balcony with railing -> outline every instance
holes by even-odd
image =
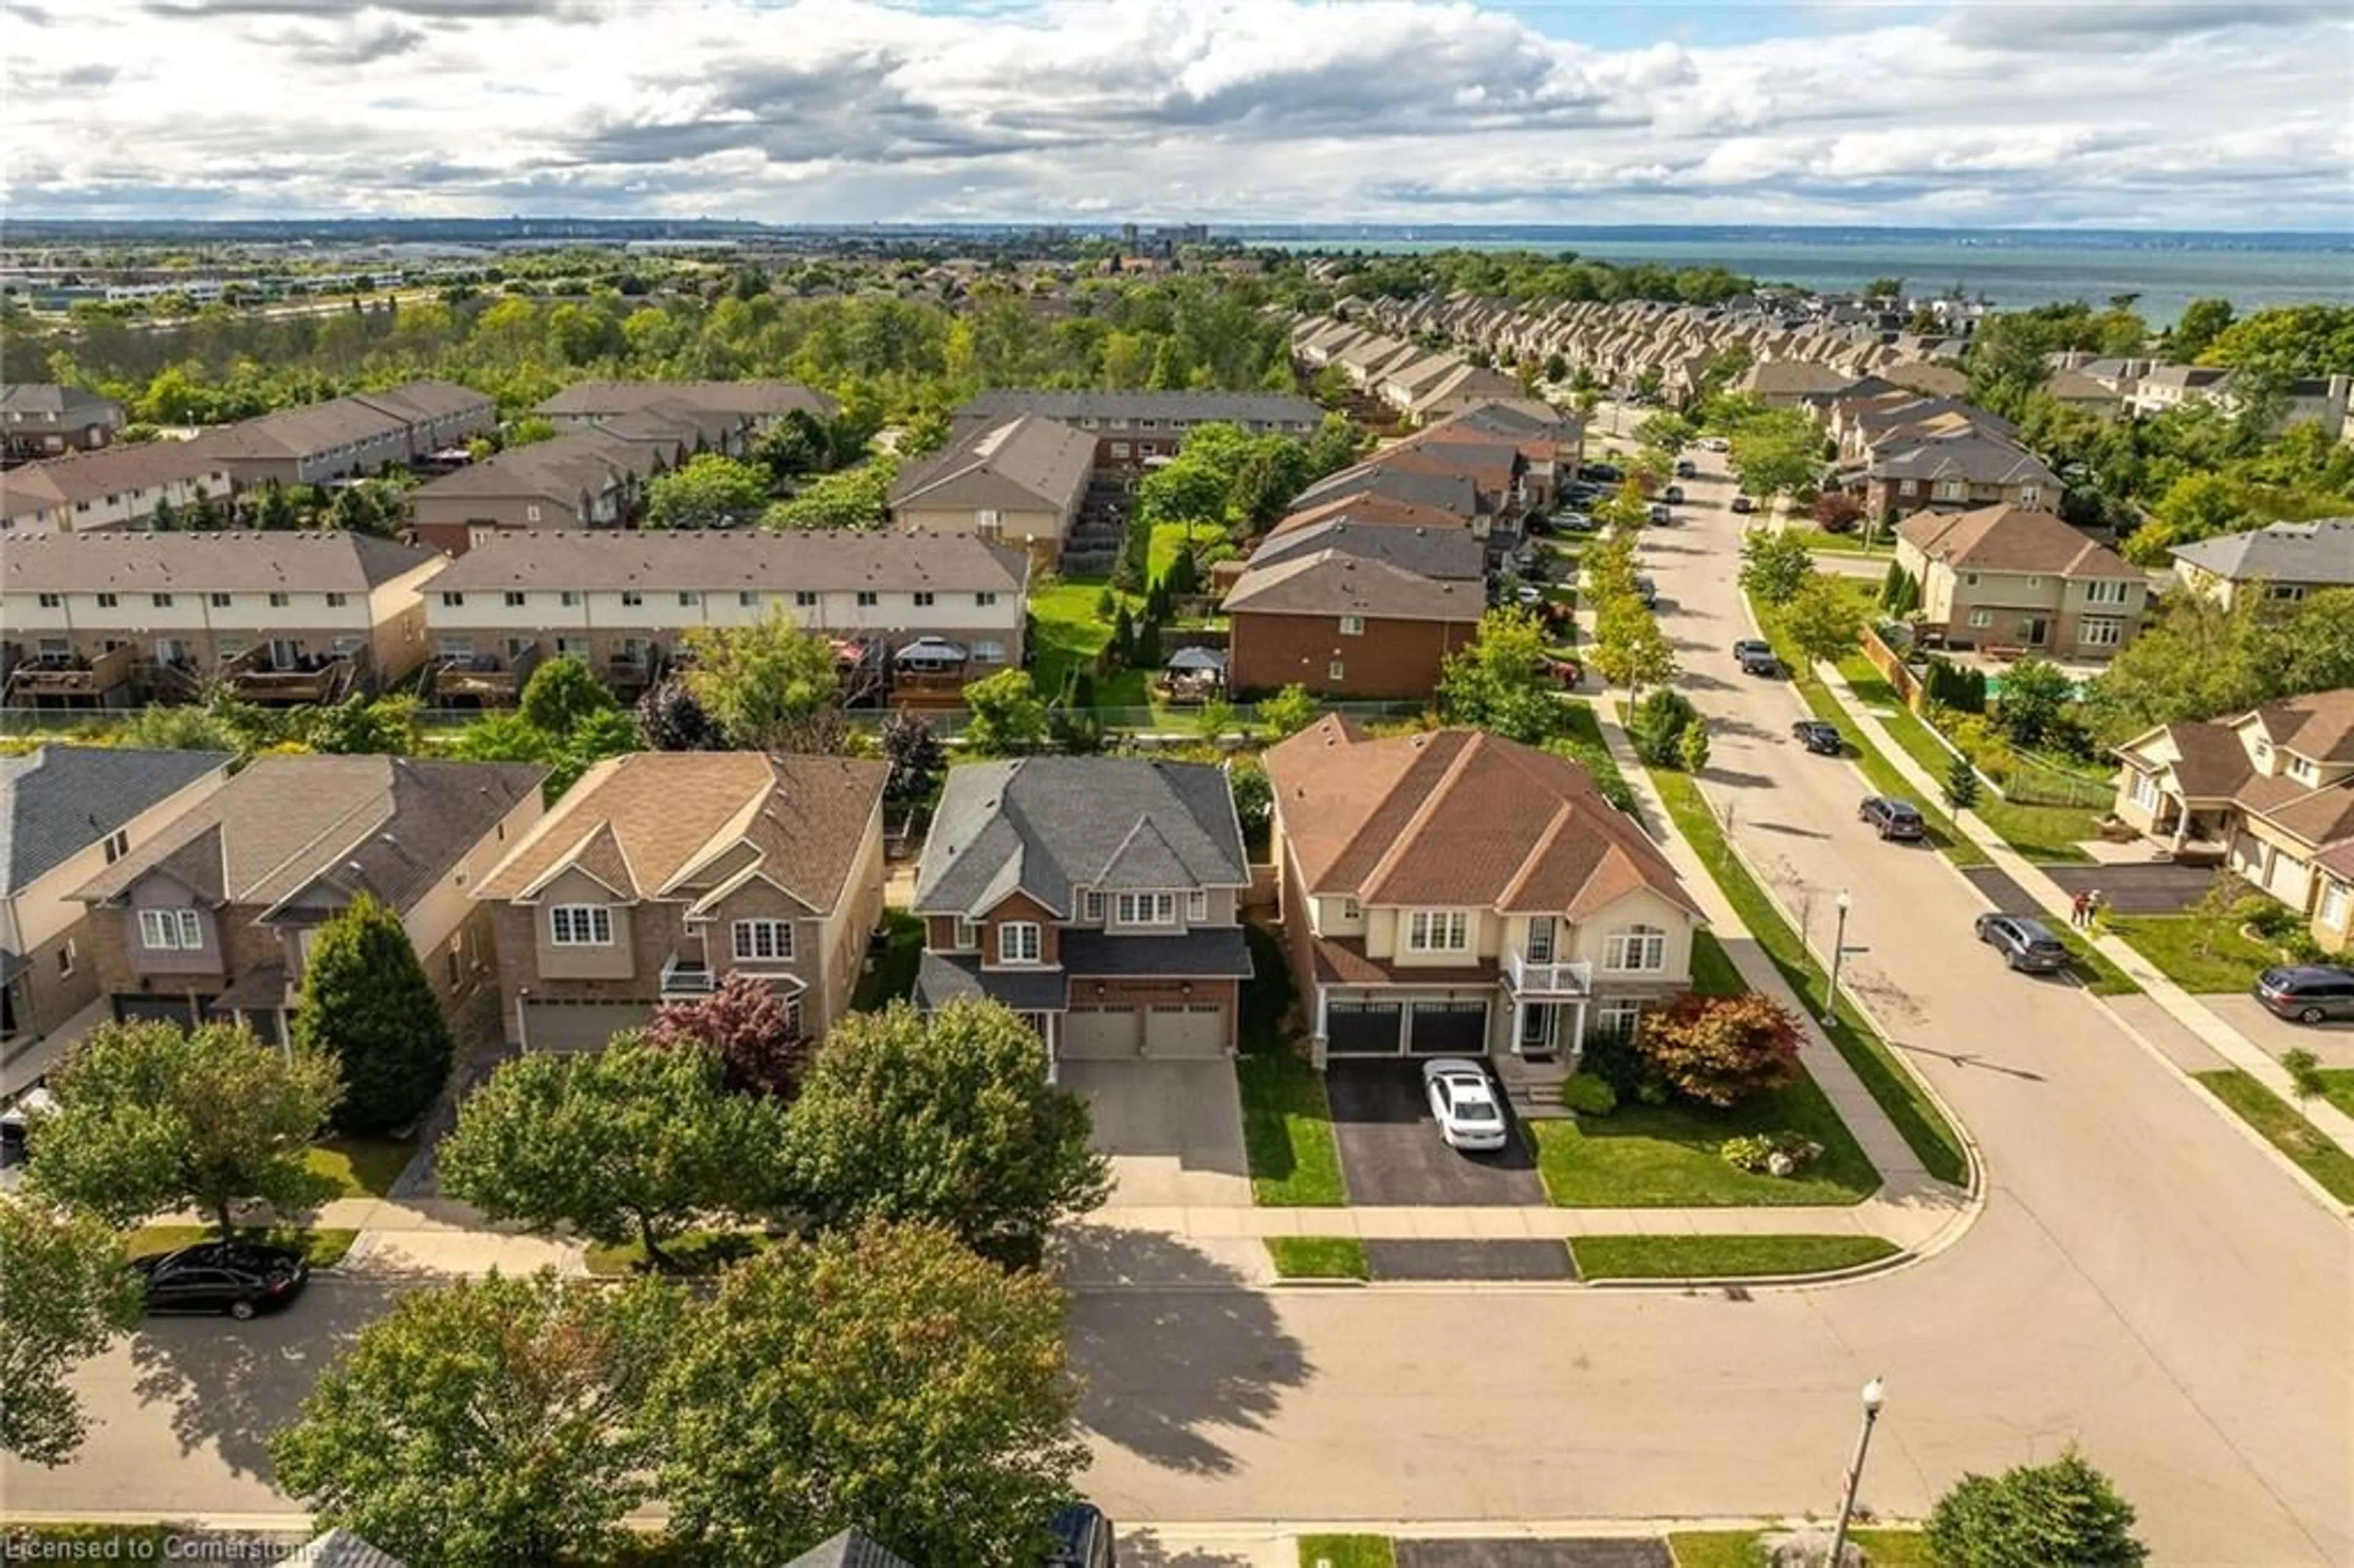
[[[705,958],[674,951],[664,962],[660,975],[660,993],[663,1001],[712,995],[716,988],[716,979]]]
[[[1591,995],[1592,965],[1585,961],[1533,961],[1518,950],[1507,953],[1502,973],[1509,990],[1518,997],[1539,1000],[1576,999]]]
[[[469,700],[485,705],[514,704],[529,677],[545,657],[539,643],[534,643],[515,653],[504,655],[487,652],[447,659],[433,670],[432,694],[434,701]]]
[[[58,653],[40,653],[17,664],[8,676],[7,699],[11,704],[101,699],[133,680],[139,660],[138,650],[128,644],[93,657]]]
[[[640,648],[617,652],[607,659],[602,673],[605,683],[615,692],[626,694],[642,692],[662,678],[668,666],[668,657],[659,645],[651,643]]]
[[[365,648],[345,652],[309,653],[297,649],[275,649],[266,645],[249,650],[228,662],[223,671],[236,695],[249,702],[319,704],[336,702],[355,690],[364,677],[367,657]]]

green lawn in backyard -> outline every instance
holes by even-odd
[[[345,1256],[360,1234],[354,1229],[274,1227],[240,1227],[234,1234],[239,1241],[302,1252],[313,1269],[332,1268]],[[125,1256],[134,1258],[218,1239],[216,1226],[184,1224],[151,1224],[129,1233],[124,1241]]]
[[[416,1150],[415,1139],[336,1136],[312,1148],[304,1161],[311,1173],[336,1184],[335,1197],[385,1197]]]
[[[1326,1534],[1299,1536],[1297,1545],[1299,1568],[1395,1568],[1396,1559],[1393,1542],[1386,1536],[1361,1534]]]
[[[1266,1238],[1266,1245],[1279,1278],[1370,1279],[1370,1266],[1363,1242],[1354,1237],[1279,1236]]]
[[[1032,593],[1028,608],[1036,626],[1033,675],[1039,693],[1051,697],[1058,694],[1072,665],[1091,663],[1111,640],[1114,618],[1103,615],[1097,607],[1108,584],[1105,578],[1065,579]],[[1143,706],[1147,701],[1144,672],[1120,671],[1096,683],[1098,706]],[[1114,593],[1114,599],[1136,607],[1141,601]]]
[[[2343,1114],[2354,1118],[2354,1069],[2324,1069],[2321,1075],[2324,1086],[2323,1097]]]
[[[1925,799],[1866,738],[1842,702],[1813,673],[1810,663],[1798,654],[1779,624],[1772,608],[1752,596],[1749,600],[1767,638],[1790,672],[1794,683],[1812,714],[1840,728],[1851,756],[1875,793],[1911,800],[1922,810],[1929,842],[1960,866],[1990,864],[1986,853],[1956,828],[1935,799]]]
[[[1828,1234],[1762,1234],[1758,1235],[1641,1235],[1578,1237],[1570,1244],[1580,1277],[1587,1280],[1731,1277],[1827,1273],[1882,1260],[1900,1252],[1895,1244],[1875,1236]]]
[[[1154,525],[1148,557],[1148,581],[1157,581],[1163,577],[1173,565],[1178,556],[1190,543],[1196,547],[1221,542],[1225,536],[1223,530],[1207,524],[1162,523]]]
[[[1712,932],[1702,930],[1695,933],[1691,967],[1692,989],[1699,994],[1706,996],[1733,996],[1744,994],[1750,990],[1720,941]]]
[[[903,910],[885,909],[884,918],[886,934],[885,949],[858,978],[850,1005],[854,1011],[874,1012],[882,1010],[890,1001],[909,997],[923,948],[925,927],[923,920]]]
[[[1765,1559],[1760,1543],[1765,1532],[1754,1531],[1678,1532],[1666,1537],[1677,1568],[1764,1568]],[[1861,1529],[1850,1531],[1850,1540],[1862,1551],[1873,1568],[1933,1568],[1925,1533],[1918,1531],[1895,1529]]]
[[[664,1242],[663,1249],[676,1263],[680,1273],[689,1275],[713,1275],[766,1248],[769,1239],[757,1232],[731,1230],[687,1231]],[[585,1249],[584,1261],[588,1275],[604,1278],[646,1272],[646,1255],[642,1245],[634,1241],[614,1246],[591,1244]]]
[[[1728,1111],[1680,1103],[1653,1107],[1625,1100],[1610,1116],[1531,1119],[1525,1125],[1535,1144],[1538,1167],[1551,1201],[1558,1206],[1596,1208],[1827,1204],[1858,1203],[1880,1186],[1879,1175],[1813,1080],[1802,1075],[1795,1084]],[[1800,1176],[1781,1178],[1742,1171],[1722,1160],[1719,1148],[1731,1137],[1795,1131],[1824,1145],[1824,1157]]]
[[[2243,993],[2251,990],[2257,974],[2282,962],[2281,951],[2268,944],[2250,940],[2239,928],[2240,923],[2230,918],[2214,919],[2194,915],[2168,916],[2111,916],[2104,920],[2108,931],[2120,937],[2175,983],[2193,993]]]
[[[2354,1204],[2354,1155],[2337,1146],[2303,1116],[2253,1076],[2237,1069],[2221,1069],[2192,1075],[2206,1087],[2342,1203]]]
[[[1721,829],[1693,780],[1680,773],[1656,769],[1651,778],[1673,821],[1710,873],[1743,922],[1797,995],[1819,994],[1823,977],[1819,967],[1746,869],[1732,853]],[[1967,1180],[1968,1163],[1960,1139],[1915,1079],[1843,997],[1825,1033],[1933,1177],[1959,1185]]]
[[[1240,1031],[1242,1053],[1235,1062],[1255,1202],[1264,1205],[1340,1206],[1347,1200],[1322,1078],[1284,1037],[1284,1021],[1293,1001],[1288,962],[1280,943],[1262,926],[1245,927],[1255,974],[1242,985]]]
[[[1563,701],[1560,712],[1564,736],[1606,795],[1626,796],[1630,792],[1622,773],[1605,744],[1598,720],[1590,705],[1581,698]]]

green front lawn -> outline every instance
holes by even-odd
[[[344,1260],[359,1234],[355,1229],[306,1228],[281,1226],[239,1228],[234,1234],[238,1241],[302,1252],[313,1269],[331,1268]],[[135,1258],[218,1239],[216,1226],[179,1224],[151,1224],[129,1233],[123,1245],[126,1257]]]
[[[1533,1119],[1525,1124],[1535,1143],[1538,1166],[1551,1201],[1558,1206],[1598,1208],[1827,1204],[1860,1202],[1880,1186],[1879,1175],[1814,1081],[1803,1075],[1790,1086],[1729,1111],[1678,1103],[1656,1107],[1627,1102],[1607,1117]],[[1782,1131],[1797,1132],[1823,1145],[1823,1158],[1798,1177],[1782,1178],[1741,1171],[1720,1158],[1721,1144],[1734,1137]]]
[[[1796,935],[1732,851],[1696,783],[1682,773],[1656,769],[1652,779],[1675,825],[1707,868],[1742,921],[1797,996],[1819,994],[1824,976]],[[1826,1034],[1933,1177],[1957,1185],[1967,1181],[1968,1167],[1962,1143],[1916,1079],[1842,996]]]
[[[2205,994],[2244,993],[2252,988],[2258,973],[2283,961],[2278,949],[2243,936],[2237,921],[2189,915],[2108,916],[2104,923],[2108,931],[2122,938],[2163,974],[2188,991]]]
[[[1385,1536],[1361,1534],[1300,1535],[1297,1543],[1299,1568],[1395,1568],[1396,1559],[1392,1540]]]
[[[2294,1108],[2253,1076],[2238,1069],[2220,1069],[2193,1075],[2200,1082],[2339,1202],[2354,1206],[2354,1155],[2336,1145]]]
[[[1677,1568],[1763,1568],[1762,1531],[1676,1532],[1666,1538]],[[1933,1568],[1925,1536],[1921,1531],[1877,1528],[1850,1530],[1849,1540],[1862,1551],[1872,1568]]]
[[[1348,1201],[1322,1079],[1310,1064],[1292,1051],[1281,1048],[1269,1052],[1242,1054],[1235,1061],[1247,1160],[1256,1203],[1268,1206],[1343,1206]]]
[[[2323,1097],[2343,1114],[2354,1118],[2354,1069],[2325,1069],[2321,1075],[2324,1084]]]
[[[385,1197],[416,1150],[415,1139],[337,1136],[314,1146],[306,1156],[306,1166],[312,1174],[336,1185],[336,1198]]]
[[[1734,996],[1747,994],[1749,988],[1720,941],[1712,932],[1702,930],[1695,933],[1691,966],[1692,990],[1704,996]]]
[[[1885,527],[1875,528],[1871,534],[1869,546],[1861,528],[1843,534],[1834,534],[1815,526],[1802,524],[1791,530],[1797,534],[1810,551],[1840,555],[1893,557],[1895,546],[1893,531]]]
[[[1881,1237],[1826,1234],[1765,1234],[1757,1235],[1678,1235],[1590,1236],[1573,1239],[1571,1246],[1580,1277],[1588,1280],[1766,1277],[1827,1273],[1882,1260],[1901,1251],[1895,1245]]]
[[[903,910],[885,909],[884,918],[886,933],[885,950],[857,980],[850,1005],[854,1011],[878,1012],[893,1001],[909,998],[923,948],[925,927],[923,920]]]
[[[1366,1280],[1370,1278],[1370,1264],[1363,1242],[1354,1237],[1281,1236],[1266,1238],[1266,1245],[1279,1278],[1302,1278]]]

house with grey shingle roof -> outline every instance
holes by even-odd
[[[896,481],[888,497],[889,518],[898,531],[974,536],[1026,545],[1050,560],[1058,557],[1079,515],[1095,464],[1097,438],[1068,424],[1040,416],[1020,415],[995,425],[974,429],[940,453],[913,467]]]
[[[19,1093],[48,1065],[40,1041],[99,998],[97,969],[90,940],[88,910],[72,895],[92,876],[154,838],[166,823],[224,785],[232,758],[223,753],[50,745],[21,757],[0,759],[0,1096]]]
[[[914,1568],[907,1562],[877,1542],[864,1531],[854,1527],[837,1534],[785,1563],[785,1568]]]
[[[2277,523],[2253,530],[2200,540],[2171,550],[2176,575],[2187,587],[2228,610],[2244,595],[2257,592],[2273,600],[2298,600],[2314,592],[2354,587],[2354,517],[2334,517],[2299,523]]]
[[[1240,982],[1253,972],[1237,911],[1251,875],[1228,777],[1218,765],[1108,757],[1037,757],[952,768],[923,852],[912,908],[927,924],[916,1001],[928,1011],[964,999],[992,999],[1023,1015],[1047,1043],[1053,1061],[1215,1057],[1235,1050]]]
[[[90,910],[90,942],[100,989],[118,1018],[243,1021],[265,1039],[282,1039],[314,930],[365,893],[399,914],[439,1001],[452,1012],[497,980],[489,919],[468,895],[543,812],[540,786],[547,769],[536,764],[459,762],[392,756],[265,756],[89,878],[73,895]]]
[[[118,402],[76,387],[49,383],[12,383],[0,387],[0,452],[12,461],[59,456],[72,450],[94,450],[108,445],[124,422],[123,409]]]

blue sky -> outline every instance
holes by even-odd
[[[2341,0],[1967,0],[1939,5],[1604,5],[1558,0],[970,0],[952,5],[853,0],[0,0],[12,42],[0,63],[12,123],[0,197],[17,215],[570,213],[734,217],[778,221],[1189,219],[1265,222],[1859,224],[2312,229],[2354,227],[2354,11]]]

